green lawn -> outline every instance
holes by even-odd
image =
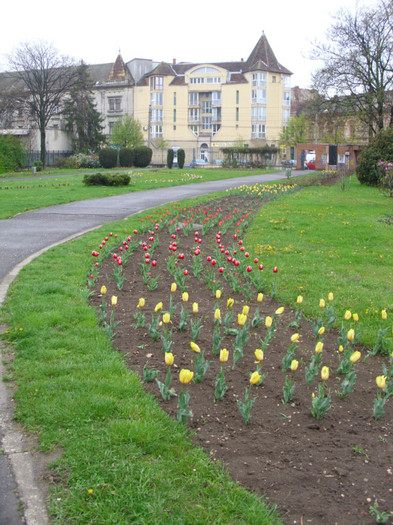
[[[63,176],[56,174],[51,171],[36,175],[32,180],[21,180],[18,174],[14,174],[14,180],[10,181],[0,180],[0,219],[6,219],[27,211],[44,207],[76,201],[110,196],[145,190],[195,183],[233,178],[266,173],[270,173],[275,170],[261,170],[186,169],[182,170],[124,170],[132,176],[129,186],[122,187],[84,186],[82,174],[72,175],[72,173],[80,173],[80,170],[58,170]],[[85,170],[85,172],[95,172],[98,170]]]
[[[78,239],[50,250],[25,267],[11,286],[2,311],[2,319],[10,328],[5,338],[15,350],[8,366],[8,379],[17,383],[15,416],[30,430],[37,433],[43,450],[60,449],[63,456],[54,465],[60,477],[49,500],[54,523],[97,523],[98,515],[102,524],[154,523],[161,524],[278,524],[281,520],[254,495],[237,486],[219,466],[212,464],[201,450],[192,447],[183,427],[171,420],[162,412],[153,398],[144,392],[138,377],[126,368],[120,355],[114,351],[106,334],[97,325],[96,313],[87,306],[88,292],[84,286],[91,263],[91,253],[110,229],[124,235],[139,225],[144,213],[125,220],[109,224]],[[310,187],[265,204],[243,239],[250,253],[257,255],[267,268],[278,267],[278,299],[294,307],[298,294],[305,296],[302,307],[306,315],[316,318],[320,315],[319,299],[333,292],[338,325],[346,308],[359,314],[358,326],[365,343],[374,344],[379,325],[381,308],[388,308],[389,344],[392,348],[393,285],[391,277],[393,200],[383,197],[376,189],[361,186],[353,179],[348,190],[343,192],[339,187]],[[269,290],[274,279],[266,273]],[[208,198],[187,201],[195,203]],[[259,191],[255,185],[249,191]]]

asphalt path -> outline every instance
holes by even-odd
[[[0,306],[4,300],[9,285],[23,266],[51,247],[81,235],[106,223],[118,220],[148,209],[171,202],[246,185],[286,179],[286,170],[269,174],[259,175],[144,191],[109,197],[74,202],[40,209],[20,214],[10,219],[0,221]],[[35,485],[32,455],[28,451],[21,434],[12,421],[12,401],[2,380],[0,386],[0,525],[45,525],[47,521],[45,506],[39,488]],[[0,361],[0,376],[6,372]],[[293,171],[292,176],[300,175],[307,172]]]

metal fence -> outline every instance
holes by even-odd
[[[57,159],[70,157],[74,153],[71,151],[46,151],[46,166],[53,166]],[[32,151],[27,153],[26,159],[25,168],[30,168],[33,164],[35,160],[40,160],[41,156],[40,151]]]

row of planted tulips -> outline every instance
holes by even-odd
[[[253,405],[257,399],[256,390],[264,385],[269,372],[269,356],[280,351],[282,378],[281,386],[281,401],[285,404],[293,402],[300,373],[310,391],[309,411],[313,417],[321,420],[332,405],[332,396],[342,399],[356,391],[358,369],[384,348],[386,335],[390,328],[386,309],[381,312],[381,325],[375,346],[362,354],[357,345],[360,335],[357,325],[360,316],[347,310],[340,311],[331,292],[319,302],[320,313],[319,318],[311,322],[312,348],[303,348],[303,332],[311,328],[302,315],[303,296],[296,297],[294,312],[281,306],[270,311],[263,293],[269,283],[273,297],[277,292],[279,271],[277,267],[265,268],[262,261],[251,257],[243,241],[244,232],[262,200],[277,197],[283,192],[294,191],[296,187],[289,185],[264,187],[260,185],[252,189],[242,188],[233,193],[235,205],[231,206],[230,196],[224,201],[226,206],[204,204],[183,208],[174,203],[163,212],[145,216],[139,229],[121,239],[110,233],[92,254],[95,259],[88,280],[89,286],[96,286],[100,302],[98,309],[99,321],[110,337],[114,337],[119,323],[146,336],[147,361],[143,369],[143,381],[156,383],[158,392],[166,403],[177,397],[177,419],[184,422],[192,415],[192,385],[214,381],[212,402],[221,402],[227,394],[231,375],[244,370],[244,391],[236,396],[237,405],[245,424],[249,422]],[[376,395],[372,408],[375,420],[383,416],[385,403],[393,393],[393,353],[382,366],[381,374],[375,378]],[[100,272],[102,263],[109,258],[113,261],[112,276]],[[132,311],[120,312],[123,299],[132,297]],[[332,326],[341,317],[341,331],[333,337]],[[158,360],[165,364],[165,374],[152,364]],[[328,385],[334,376],[336,388]],[[176,388],[175,374],[180,384]],[[277,346],[278,340],[287,342]]]

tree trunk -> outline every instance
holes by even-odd
[[[40,155],[41,161],[43,165],[43,169],[45,169],[46,165],[46,130],[44,125],[40,130]]]

